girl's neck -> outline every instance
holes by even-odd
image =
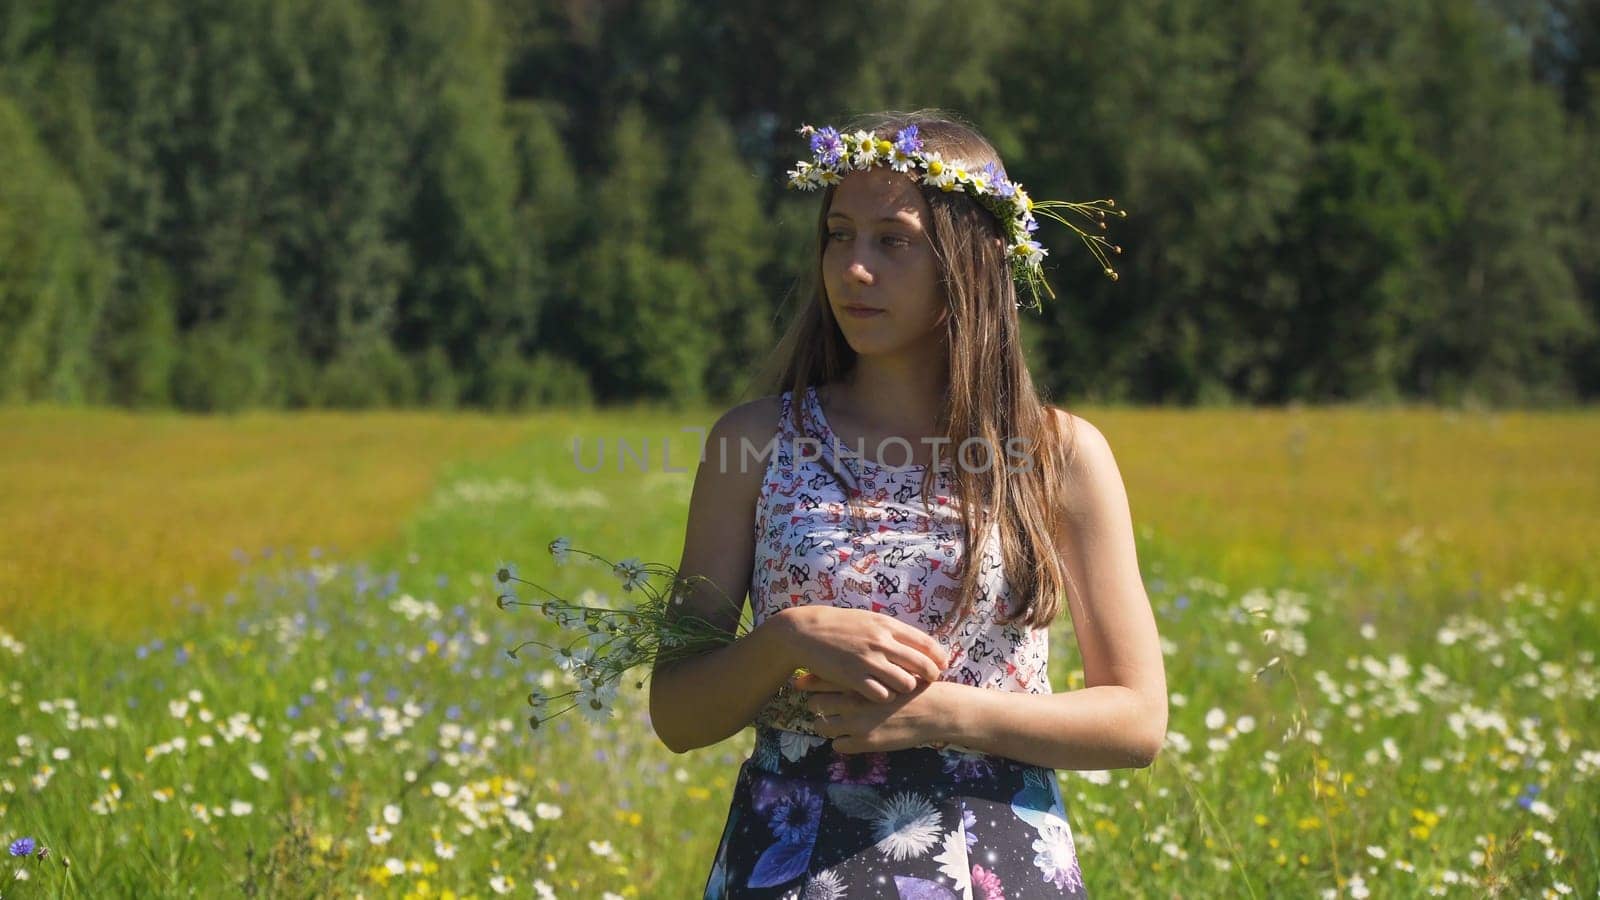
[[[830,407],[868,431],[913,436],[938,434],[937,424],[944,405],[948,382],[943,365],[918,367],[884,364],[869,358],[858,358],[855,368],[829,391]]]

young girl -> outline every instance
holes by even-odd
[[[1032,239],[1033,211],[1060,207],[1032,201],[1007,177],[995,150],[977,131],[945,114],[926,112],[866,116],[843,131],[808,129],[814,157],[789,174],[796,188],[822,187],[815,286],[778,350],[782,392],[731,409],[714,424],[694,483],[680,576],[704,576],[677,608],[735,630],[746,587],[755,625],[749,634],[715,651],[655,669],[649,708],[655,732],[675,753],[708,746],[755,724],[756,749],[741,767],[705,892],[706,898],[1026,898],[1087,896],[1055,770],[1147,767],[1164,741],[1167,715],[1164,669],[1156,626],[1138,569],[1126,492],[1107,440],[1089,422],[1040,401],[1019,343],[1018,282],[1035,287],[1043,248]],[[1065,599],[1082,659],[1086,688],[1054,694],[1047,676],[1048,631]]]

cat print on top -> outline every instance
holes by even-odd
[[[953,492],[953,462],[940,459],[931,504],[925,506],[920,491],[926,465],[896,467],[862,458],[832,433],[814,387],[807,387],[801,398],[804,429],[797,433],[791,422],[792,391],[780,394],[780,426],[755,508],[755,549],[750,592],[754,623],[786,607],[815,604],[864,609],[890,615],[935,636],[953,654],[942,680],[1007,691],[1048,693],[1048,630],[993,621],[1013,601],[1002,568],[995,523],[979,565],[982,573],[976,605],[953,634],[938,631],[955,611],[962,574],[961,560],[964,544],[960,514]],[[802,708],[771,704],[756,718],[758,724],[812,735]],[[846,501],[850,490],[860,492],[853,511]]]

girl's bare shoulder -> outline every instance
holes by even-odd
[[[1092,508],[1095,504],[1125,496],[1125,488],[1120,468],[1108,439],[1100,429],[1086,419],[1056,407],[1047,407],[1064,442],[1066,485],[1068,496],[1068,508],[1075,511]]]
[[[725,435],[734,439],[747,438],[758,443],[763,442],[778,431],[781,411],[781,395],[774,394],[754,399],[734,406],[721,414],[710,430],[713,435]]]
[[[774,440],[779,433],[782,408],[781,395],[773,394],[748,401],[732,407],[720,415],[708,434],[703,458],[705,463],[715,465],[726,474],[758,477],[775,445]]]

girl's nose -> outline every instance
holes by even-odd
[[[864,264],[858,259],[853,259],[846,268],[846,275],[866,284],[871,284],[874,278]]]

